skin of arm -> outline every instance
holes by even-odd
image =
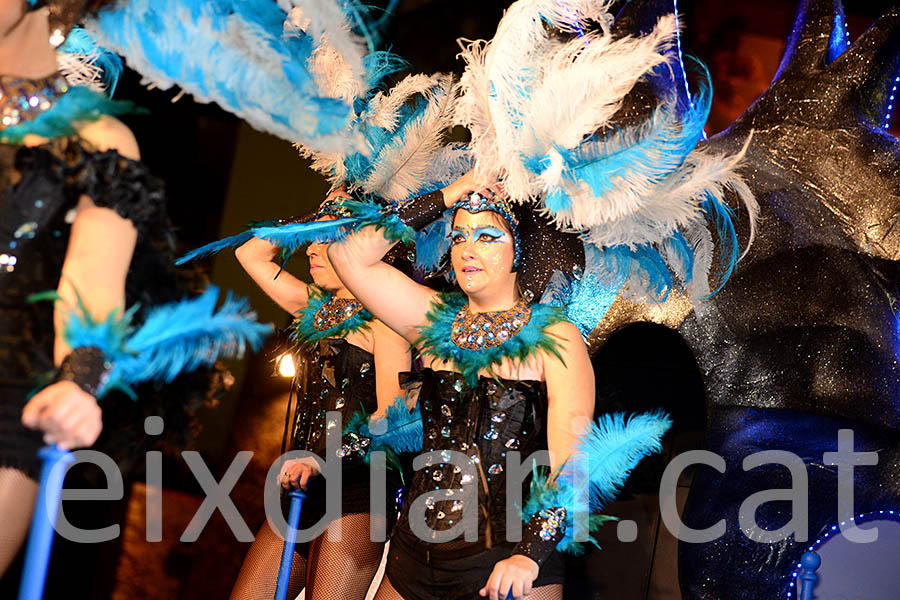
[[[309,292],[307,284],[285,271],[273,260],[278,252],[276,247],[268,241],[257,238],[253,238],[235,250],[235,256],[244,269],[263,291],[281,307],[293,315],[307,306],[309,298]]]
[[[562,322],[549,327],[548,333],[556,337],[562,361],[544,352],[542,357],[548,393],[548,426],[547,435],[551,464],[554,469],[563,464],[573,452],[578,436],[583,433],[593,418],[595,395],[594,373],[586,347],[577,328],[572,323]],[[480,595],[495,600],[504,600],[510,590],[516,600],[520,600],[531,593],[533,582],[539,574],[539,564],[524,555],[516,554],[497,563]]]
[[[419,336],[418,327],[426,323],[426,316],[436,295],[434,291],[414,281],[395,268],[380,260],[394,244],[384,238],[372,225],[352,234],[344,242],[330,244],[328,250],[329,259],[338,276],[352,294],[377,318],[411,344],[416,342]]]
[[[381,261],[393,244],[371,225],[355,233],[341,243],[332,243],[328,249],[328,256],[337,274],[349,290],[377,318],[413,345],[419,337],[418,327],[425,324],[425,317],[436,295],[431,289],[415,282],[393,267]],[[460,198],[479,187],[475,184],[474,173],[470,171],[446,187],[442,189],[445,206],[451,208]]]
[[[113,209],[96,206],[88,196],[82,196],[79,201],[77,215],[72,228],[57,292],[63,299],[54,315],[56,335],[54,342],[54,359],[57,366],[70,351],[61,333],[63,325],[61,309],[77,306],[79,296],[90,314],[99,319],[123,309],[125,300],[125,282],[137,239],[137,231],[131,222],[118,215]],[[49,386],[33,397],[23,410],[22,421],[27,427],[44,430],[46,443],[56,443],[64,448],[93,445],[102,428],[101,411],[95,399],[70,381],[62,381]],[[99,150],[116,150],[124,157],[137,160],[140,154],[131,131],[117,120],[105,117],[81,129],[81,137]]]

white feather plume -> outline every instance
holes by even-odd
[[[735,168],[744,155],[743,151],[730,156],[712,155],[703,150],[695,150],[685,159],[684,166],[659,183],[637,208],[625,217],[590,227],[586,233],[590,241],[601,247],[621,245],[634,248],[642,244],[658,244],[675,232],[705,218],[700,205],[706,198],[707,191],[713,189],[734,191],[750,215],[752,224],[758,211],[755,198]],[[603,201],[614,194],[631,193],[631,190],[617,189],[604,196]],[[588,188],[585,194],[592,194]]]
[[[393,132],[397,125],[400,108],[413,96],[417,94],[431,94],[431,90],[439,83],[435,76],[423,74],[414,74],[406,77],[387,92],[380,91],[371,100],[363,116],[370,124]]]
[[[383,148],[374,160],[374,169],[360,186],[362,190],[386,200],[397,202],[406,199],[425,182],[437,154],[443,148],[446,129],[452,125],[452,104],[457,92],[451,75],[435,75],[437,85],[425,94],[428,104],[422,115],[403,125],[402,130],[396,132],[394,139]]]
[[[102,81],[103,70],[96,63],[99,57],[99,51],[88,54],[78,54],[62,52],[56,53],[58,71],[63,75],[70,86],[87,86],[96,91],[101,92],[105,90],[105,86]]]
[[[322,0],[289,0],[291,6],[288,19],[285,23],[285,32],[289,34],[293,31],[303,31],[315,41],[317,47],[310,59],[310,69],[314,73],[317,85],[323,95],[339,98],[349,102],[366,92],[366,74],[363,61],[368,49],[364,40],[353,32],[346,15],[338,2],[322,2]]]
[[[542,19],[561,29],[580,31],[591,20],[607,30],[612,20],[608,2],[531,0],[521,0],[510,7],[491,42],[474,42],[463,48],[462,56],[468,65],[460,83],[463,91],[456,109],[455,120],[469,128],[472,134],[472,150],[476,157],[478,174],[484,177],[501,172],[503,182],[512,197],[520,201],[539,196],[545,185],[523,162],[523,157],[546,156],[553,162],[554,148],[576,148],[583,139],[604,126],[620,107],[625,96],[639,79],[666,60],[665,52],[675,39],[678,27],[674,15],[664,16],[650,34],[636,38],[626,37],[615,40],[609,35],[588,33],[565,43],[546,35]],[[560,157],[556,156],[556,163],[545,176],[560,178],[563,166]]]

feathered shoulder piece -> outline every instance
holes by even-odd
[[[360,146],[362,140],[348,126],[354,117],[352,102],[386,72],[398,67],[398,61],[389,55],[373,51],[353,28],[360,21],[347,14],[356,3],[327,0],[128,0],[106,9],[88,21],[87,28],[96,34],[102,44],[124,56],[129,65],[162,90],[178,85],[201,102],[215,102],[256,128],[295,143],[314,143],[322,152]]]
[[[521,364],[541,350],[561,360],[556,339],[547,331],[549,327],[565,319],[564,313],[558,308],[538,303],[529,305],[527,313],[508,311],[512,317],[525,323],[517,323],[513,333],[503,332],[501,344],[479,344],[471,336],[485,336],[483,331],[469,332],[472,344],[459,345],[455,341],[462,333],[458,317],[464,311],[468,310],[467,298],[461,293],[441,293],[433,302],[427,317],[428,323],[420,328],[420,336],[416,345],[423,354],[429,354],[444,361],[452,362],[454,366],[465,378],[468,385],[475,386],[481,372],[492,374],[495,367],[499,366],[505,358]]]
[[[470,43],[461,53],[467,64],[454,120],[471,129],[471,149],[481,174],[499,174],[512,198],[550,216],[561,230],[578,232],[598,253],[590,276],[616,285],[641,299],[664,300],[674,283],[683,284],[694,298],[701,299],[726,281],[737,259],[737,243],[727,198],[735,196],[748,211],[752,225],[757,209],[754,197],[735,170],[743,155],[716,155],[697,149],[709,111],[711,95],[706,70],[699,67],[699,90],[690,98],[678,43],[678,25],[672,5],[643,25],[630,14],[614,19],[609,11],[612,1],[564,0],[519,0],[509,8],[492,40]],[[635,0],[622,13],[647,9]],[[584,293],[586,283],[579,283],[566,293]],[[567,274],[569,284],[581,279]],[[583,330],[597,324],[585,322]]]

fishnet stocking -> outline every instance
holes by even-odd
[[[311,543],[306,594],[306,600],[364,600],[368,590],[380,564],[385,544],[370,541],[370,515],[366,513],[345,514],[340,518],[341,532],[341,541],[328,541],[326,532]]]
[[[269,527],[268,523],[264,523],[258,533],[246,556],[231,594],[231,600],[270,600],[274,597],[279,567],[283,549],[284,541]],[[304,587],[307,560],[295,551],[288,587],[287,598],[294,599]]]
[[[37,483],[22,472],[14,468],[2,467],[0,471],[0,525],[0,572],[1,578],[16,556],[27,535],[38,489]]]
[[[531,594],[527,596],[527,600],[562,600],[563,596],[563,586],[558,584],[537,587],[533,589]],[[393,588],[389,579],[386,575],[382,580],[374,599],[375,600],[406,600]]]

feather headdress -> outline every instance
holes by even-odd
[[[165,90],[177,84],[200,102],[215,102],[256,128],[295,143],[314,143],[322,152],[360,145],[361,140],[348,125],[353,118],[353,99],[397,63],[386,53],[372,52],[355,32],[342,8],[351,4],[334,0],[299,1],[249,0],[130,0],[107,9],[87,21],[87,28],[98,36],[102,44],[125,56],[128,64],[142,74],[146,80]]]
[[[700,89],[692,100],[673,73],[683,73],[677,46],[678,24],[674,14],[664,15],[643,31],[624,31],[609,12],[611,1],[563,0],[519,0],[509,8],[492,40],[469,43],[461,53],[467,64],[454,120],[470,129],[477,172],[484,177],[499,176],[511,197],[550,217],[560,230],[581,233],[591,259],[585,272],[560,274],[544,299],[563,304],[585,299],[590,290],[627,290],[645,299],[664,300],[677,279],[696,300],[710,294],[710,277],[718,287],[728,278],[738,253],[727,196],[737,197],[750,215],[752,229],[757,208],[754,198],[735,170],[743,154],[720,156],[697,149],[710,108],[709,76],[702,67]],[[582,306],[571,315],[584,332],[590,332],[605,312]]]

